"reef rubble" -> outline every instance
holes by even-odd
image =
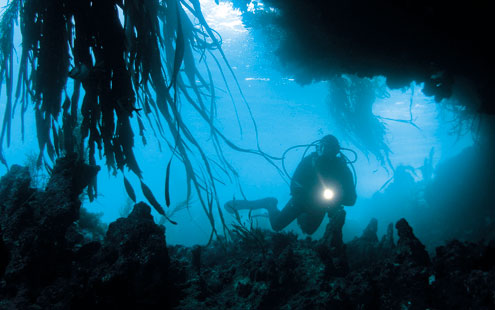
[[[404,218],[388,226],[387,232],[380,240],[377,235],[377,221],[373,218],[360,237],[344,244],[339,233],[317,241],[291,233],[276,233],[255,228],[236,233],[234,228],[231,240],[215,240],[208,246],[167,246],[164,227],[155,223],[148,205],[141,202],[136,204],[127,218],[121,218],[110,224],[104,236],[96,238],[84,233],[79,222],[81,206],[80,196],[84,188],[97,173],[98,167],[87,165],[77,159],[68,157],[58,160],[45,189],[32,188],[28,169],[14,165],[0,181],[0,309],[102,309],[122,307],[132,309],[495,309],[495,242],[474,243],[452,240],[430,255]],[[394,230],[399,237],[395,243]]]

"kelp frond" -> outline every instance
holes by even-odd
[[[13,55],[14,53],[14,33],[15,23],[18,21],[19,1],[13,1],[8,4],[2,16],[0,23],[0,95],[2,90],[1,86],[5,80],[6,88],[6,94],[7,98],[0,139],[0,161],[7,166],[7,162],[4,158],[2,150],[3,142],[5,136],[7,139],[7,145],[10,145],[10,136],[12,112],[13,108],[12,107],[13,73],[14,59]]]
[[[351,141],[355,145],[366,154],[371,153],[379,160],[382,166],[388,165],[393,171],[393,167],[389,159],[390,150],[385,140],[386,129],[384,123],[376,116],[372,113],[372,107],[377,97],[383,97],[388,96],[384,86],[377,85],[373,80],[366,78],[360,78],[356,76],[349,76],[345,75],[336,77],[329,81],[329,105],[330,113],[337,126],[343,130]]]
[[[142,181],[143,177],[134,153],[134,134],[131,124],[137,122],[139,133],[145,144],[144,130],[148,125],[158,140],[165,141],[171,152],[184,164],[187,180],[187,200],[195,192],[212,226],[211,238],[217,234],[213,213],[215,208],[223,224],[224,234],[227,234],[217,193],[218,171],[234,180],[238,175],[222,154],[222,146],[226,145],[238,151],[258,154],[272,160],[259,149],[244,149],[232,143],[215,125],[216,106],[215,86],[205,59],[212,56],[222,75],[230,96],[230,90],[222,66],[226,67],[242,96],[237,80],[221,48],[221,36],[209,27],[201,11],[199,0],[125,0],[105,1],[83,0],[12,0],[2,16],[0,44],[0,80],[6,80],[7,101],[0,139],[0,149],[5,138],[9,145],[13,102],[22,104],[21,115],[26,111],[28,102],[34,104],[40,153],[38,160],[40,164],[46,153],[53,162],[56,157],[75,152],[92,164],[96,164],[96,154],[105,159],[107,165],[114,173],[127,167]],[[181,104],[190,104],[209,127],[216,154],[214,159],[209,157],[195,138],[181,112]],[[23,42],[15,99],[12,95],[13,83],[14,24],[19,18]],[[96,194],[96,181],[87,190],[91,200]],[[198,67],[205,64],[208,77],[204,79]],[[134,193],[130,184],[125,178],[127,193]],[[162,210],[155,200],[156,209]]]

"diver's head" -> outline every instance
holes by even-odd
[[[320,139],[318,146],[318,156],[335,157],[340,151],[340,146],[338,141],[336,137],[332,135],[327,135]]]

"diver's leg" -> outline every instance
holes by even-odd
[[[297,220],[298,224],[303,232],[310,235],[314,233],[318,228],[323,220],[325,213],[326,213],[324,209],[320,210],[313,210],[310,212],[305,212],[301,214],[297,217]]]
[[[273,230],[278,231],[282,230],[284,228],[289,225],[292,221],[296,219],[301,212],[301,208],[293,201],[295,200],[291,198],[284,208],[282,210],[278,210],[276,207],[274,208],[267,209],[269,214],[269,219]]]
[[[232,200],[225,203],[224,208],[230,213],[234,213],[236,210],[249,209],[251,210],[264,208],[270,210],[268,209],[276,208],[278,202],[276,198],[272,197],[265,198],[256,200]]]

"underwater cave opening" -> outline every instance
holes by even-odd
[[[351,140],[346,139],[346,133],[333,121],[328,108],[328,86],[326,82],[317,82],[302,86],[291,77],[277,70],[275,56],[268,57],[263,44],[257,41],[256,30],[247,28],[243,25],[240,13],[228,2],[221,2],[218,6],[211,0],[201,2],[205,18],[222,37],[223,47],[251,109],[238,105],[237,109],[232,105],[230,96],[219,83],[217,93],[217,119],[219,126],[232,141],[242,146],[251,146],[257,144],[249,114],[253,113],[258,127],[260,145],[268,154],[279,156],[288,148],[294,145],[308,143],[329,133],[335,133],[341,140],[342,146],[357,150],[359,155],[356,163],[358,200],[355,206],[347,208],[347,221],[344,230],[344,240],[350,240],[360,234],[371,218],[379,219],[379,234],[384,233],[389,222],[394,222],[407,215],[413,226],[423,218],[429,216],[428,209],[424,209],[425,198],[415,196],[423,190],[416,189],[406,197],[400,196],[412,189],[396,188],[397,192],[385,198],[384,192],[395,184],[394,175],[390,168],[383,167],[377,159],[358,150]],[[409,88],[398,90],[387,89],[389,96],[376,100],[372,106],[373,114],[380,118],[386,129],[385,141],[390,149],[390,161],[394,167],[405,167],[405,178],[411,178],[417,185],[424,179],[421,169],[428,158],[433,168],[456,155],[473,144],[472,134],[468,129],[459,134],[453,132],[459,115],[445,108],[445,104],[436,102],[421,92],[422,85],[411,84]],[[289,188],[276,170],[261,157],[226,149],[223,154],[237,170],[247,199],[256,199],[268,196],[278,197],[281,208],[289,198]],[[127,213],[131,204],[119,176],[115,177],[103,170],[98,175],[99,196],[94,202],[84,201],[84,207],[92,212],[103,213],[101,220],[108,223]],[[174,226],[165,221],[167,243],[189,245],[202,244],[208,241],[209,222],[199,206],[194,204],[194,197],[189,208],[180,210],[173,217],[180,225]],[[161,152],[150,130],[146,130],[146,139],[148,143],[145,149],[141,141],[136,141],[136,154],[147,183],[158,197],[164,197],[163,187],[166,164],[170,158],[170,152]],[[37,152],[37,146],[33,113],[27,111],[26,117],[26,136],[23,144],[19,142],[19,118],[13,119],[14,137],[10,147],[3,150],[10,164],[24,164],[29,155]],[[173,161],[171,167],[172,178],[171,191],[172,207],[181,206],[186,194],[184,169],[179,161]],[[192,126],[193,133],[205,148],[208,155],[214,156],[214,148],[208,144],[211,138],[207,124],[200,124],[198,116],[194,115],[192,107],[183,106],[184,119],[198,126]],[[222,202],[241,196],[235,184],[223,179],[224,185],[219,185],[218,194]],[[300,149],[288,154],[287,165],[291,173],[302,156]],[[259,216],[255,221],[262,228],[270,228],[267,217]],[[213,80],[222,80],[222,72],[212,70]],[[1,92],[0,111],[5,109],[5,92]],[[312,237],[319,238],[323,233],[324,223]],[[140,181],[133,175],[127,176],[134,185]],[[398,120],[408,120],[412,115],[415,126]],[[287,229],[300,233],[299,228],[294,224]],[[234,93],[235,101],[242,101],[239,93]],[[134,132],[138,131],[137,124],[133,124]],[[214,61],[209,58],[210,65],[214,68]],[[104,159],[97,162],[104,167]],[[229,224],[234,218],[227,218]],[[145,200],[140,195],[137,200]],[[159,214],[154,214],[159,222]]]

